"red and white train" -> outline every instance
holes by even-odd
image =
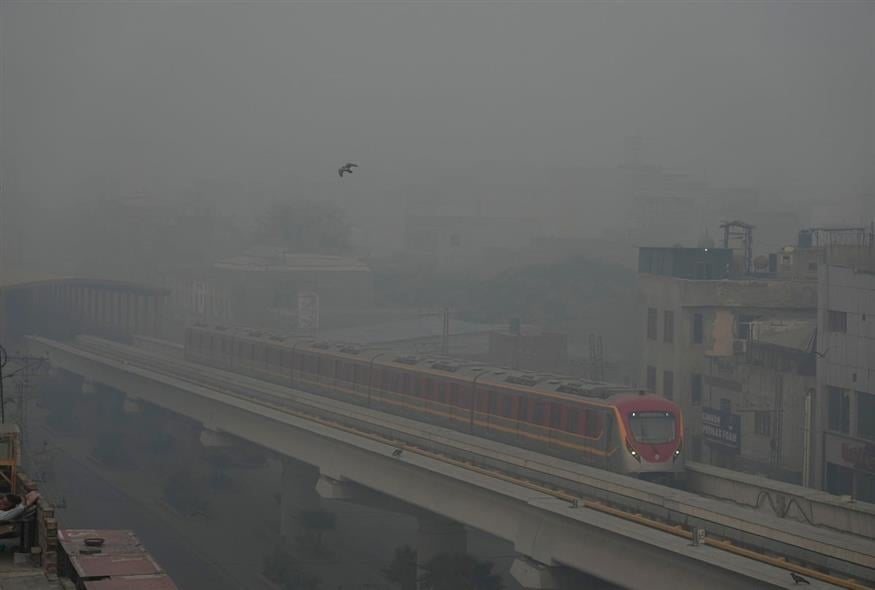
[[[677,480],[683,471],[683,423],[679,406],[666,399],[625,387],[567,377],[519,371],[435,356],[415,356],[396,351],[300,339],[296,340],[252,330],[195,325],[186,330],[185,351],[186,359],[428,423],[446,427],[578,462],[648,479],[664,481]]]

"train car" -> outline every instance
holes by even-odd
[[[252,330],[195,326],[186,331],[185,354],[189,360],[398,415],[446,427],[585,464],[653,480],[678,480],[683,472],[683,423],[679,407],[664,398],[614,385],[554,375],[520,371],[436,356],[418,356],[392,350],[298,339]]]

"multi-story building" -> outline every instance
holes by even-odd
[[[817,407],[815,426],[817,442],[813,484],[836,494],[849,495],[864,501],[875,502],[875,263],[875,257],[852,266],[822,265],[819,274],[819,288],[817,362]]]
[[[752,260],[748,247],[745,258],[729,248],[640,248],[639,274],[643,300],[643,350],[640,382],[648,389],[675,400],[683,409],[690,458],[864,498],[875,498],[875,329],[870,325],[875,311],[875,275],[861,269],[872,267],[872,235],[865,228],[815,229],[801,231],[798,244]]]
[[[700,396],[703,409],[703,438],[710,443],[710,462],[726,467],[762,474],[775,479],[801,484],[807,472],[805,466],[811,462],[811,402],[816,391],[815,360],[816,321],[812,319],[757,320],[749,324],[747,339],[734,341],[732,355],[711,355],[708,373],[698,382],[691,383],[691,394]],[[720,431],[706,425],[723,421],[733,426],[733,436],[728,440],[719,436]]]
[[[731,248],[640,248],[639,253],[639,275],[644,310],[641,382],[646,388],[678,403],[685,413],[685,433],[691,458],[735,465],[728,457],[744,450],[737,435],[748,430],[759,403],[753,398],[770,397],[766,392],[751,392],[748,384],[738,382],[759,369],[740,367],[738,356],[748,356],[755,325],[764,323],[794,323],[815,318],[817,289],[815,281],[780,278],[774,275],[748,276],[736,272]],[[761,412],[777,411],[772,405],[762,405]],[[734,379],[723,375],[727,371],[730,375],[740,372]],[[758,449],[751,456],[762,457],[762,451]],[[731,430],[736,431],[733,436],[720,436]],[[703,419],[710,425],[703,429]]]

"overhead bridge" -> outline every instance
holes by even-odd
[[[811,580],[811,588],[875,588],[875,544],[870,540],[759,513],[752,510],[472,436],[188,362],[164,354],[91,337],[80,337],[73,344],[30,336],[31,350],[48,355],[52,365],[124,392],[131,399],[154,404],[200,422],[210,432],[233,435],[319,469],[319,489],[328,496],[366,502],[382,497],[482,531],[511,542],[520,556],[512,572],[529,588],[564,588],[559,574],[567,569],[588,573],[625,588],[654,590],[685,588],[796,588],[791,572]],[[693,537],[696,530],[705,530],[705,538]]]

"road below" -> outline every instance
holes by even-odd
[[[113,529],[131,529],[142,540],[147,549],[174,580],[181,590],[248,590],[254,585],[236,580],[233,572],[223,571],[222,567],[196,551],[187,540],[177,533],[157,507],[153,509],[132,498],[104,479],[93,466],[74,457],[57,447],[52,480],[39,485],[49,497],[56,501],[70,490],[75,490],[75,496],[65,496],[67,506],[59,511],[59,518],[62,528]],[[63,481],[63,489],[54,486]],[[229,544],[234,541],[229,534]]]

